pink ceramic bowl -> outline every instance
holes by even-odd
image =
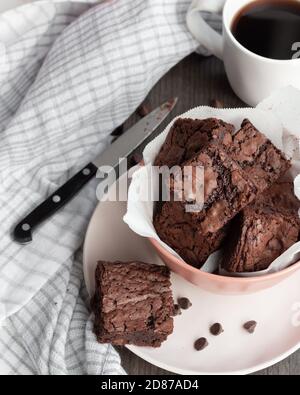
[[[203,272],[182,261],[174,256],[162,247],[156,240],[149,238],[150,242],[166,265],[174,272],[186,279],[186,280],[203,289],[213,293],[224,294],[248,294],[258,292],[274,286],[292,275],[300,269],[300,262],[297,263],[279,272],[274,273],[257,277],[246,278],[228,277]]]

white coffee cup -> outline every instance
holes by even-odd
[[[237,95],[246,103],[251,106],[255,106],[275,90],[291,85],[300,89],[300,58],[295,58],[296,51],[300,49],[300,44],[296,42],[294,48],[291,48],[291,60],[275,60],[260,56],[250,51],[244,47],[237,41],[232,33],[231,28],[234,18],[242,8],[254,0],[194,0],[189,9],[187,16],[187,24],[189,29],[196,39],[213,54],[224,61],[226,71],[230,84]],[[206,11],[214,13],[220,13],[223,9],[223,35],[221,35],[211,28],[202,17],[201,12]]]

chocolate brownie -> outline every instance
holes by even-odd
[[[172,196],[178,196],[179,191],[182,190],[183,201],[178,203],[184,206],[197,225],[202,234],[213,233],[219,230],[225,225],[241,210],[255,199],[257,190],[254,185],[237,163],[230,158],[224,150],[219,147],[212,145],[208,145],[192,159],[183,164],[180,173],[184,176],[171,175],[171,180],[170,184]],[[189,206],[195,204],[200,201],[197,194],[203,187],[203,183],[199,180],[196,169],[204,168],[204,191],[202,200],[203,206],[202,210],[190,211]],[[192,183],[184,175],[184,168],[192,168]],[[188,181],[188,188],[186,181]]]
[[[199,268],[203,265],[211,253],[219,249],[225,236],[225,231],[224,227],[232,218],[255,198],[257,190],[238,165],[219,147],[213,145],[209,145],[191,160],[182,164],[182,173],[185,166],[189,166],[193,169],[200,166],[204,168],[204,192],[202,208],[194,211],[189,209],[191,204],[195,204],[193,193],[197,194],[192,187],[188,197],[184,197],[183,201],[172,201],[163,203],[161,210],[154,216],[154,226],[161,240],[171,247],[188,263]],[[175,174],[171,179],[170,185],[173,198],[178,197],[178,193],[182,192],[183,180]]]
[[[273,261],[298,241],[300,225],[299,216],[298,217],[299,202],[293,194],[292,184],[288,183],[278,183],[273,186],[257,199],[254,203],[250,205],[236,218],[232,224],[231,240],[229,242],[228,252],[224,258],[223,267],[230,272],[253,272],[267,269]]]
[[[207,233],[205,236],[199,229],[197,222],[192,218],[191,214],[186,211],[183,205],[176,202],[168,202],[163,205],[161,211],[154,217],[154,225],[157,232],[162,241],[163,241],[176,251],[187,263],[197,268],[201,268],[208,258],[210,254],[219,249],[225,236],[225,230],[222,229],[214,233]]]
[[[101,261],[98,264],[95,275],[96,285],[96,290],[92,305],[95,316],[95,323],[94,328],[97,339],[100,343],[109,343],[116,345],[132,344],[142,346],[159,347],[173,331],[173,324],[174,304],[172,296],[169,270],[165,267],[141,262],[115,263]]]
[[[294,187],[293,182],[278,181],[271,186],[268,190],[258,196],[255,201],[255,206],[265,206],[267,205],[272,207],[281,213],[294,216],[297,220],[299,219],[298,212],[300,206],[300,202],[297,198],[294,193]]]
[[[237,214],[255,199],[258,194],[266,190],[284,174],[290,166],[289,162],[284,156],[266,137],[253,126],[249,120],[244,120],[239,131],[234,135],[234,126],[217,119],[211,118],[203,120],[178,119],[171,129],[155,161],[155,165],[172,167],[179,164],[182,168],[189,165],[193,170],[193,180],[187,195],[180,201],[175,201],[160,203],[158,212],[154,215],[154,225],[158,234],[162,240],[176,251],[187,262],[196,267],[201,267],[212,252],[220,248],[225,237],[225,231],[224,226]],[[196,212],[188,211],[189,204],[195,204],[198,188],[194,170],[200,166],[204,166],[204,190],[203,207]],[[175,175],[170,181],[171,196],[172,200],[178,200],[178,196],[184,195],[182,183],[184,177]]]
[[[154,163],[155,166],[166,166],[171,167],[175,165],[180,165],[184,162],[190,159],[207,144],[213,142],[228,147],[232,144],[232,136],[234,132],[234,126],[218,119],[212,118],[201,120],[197,119],[195,120],[187,118],[179,118],[174,123]]]
[[[249,177],[254,183],[260,192],[262,192],[271,186],[275,182],[290,168],[290,163],[284,156],[271,142],[267,137],[257,130],[253,124],[247,119],[245,119],[242,124],[241,128],[234,137],[232,146],[229,149],[228,153],[242,168],[247,173]]]

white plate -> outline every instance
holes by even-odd
[[[187,296],[192,302],[192,307],[181,315],[175,318],[175,328],[173,333],[163,345],[158,349],[130,346],[129,350],[145,360],[161,368],[180,374],[248,374],[270,366],[282,360],[300,348],[300,272],[274,288],[256,294],[241,297],[213,295],[202,290],[192,285],[176,275],[172,275],[172,287],[175,300],[181,296]],[[104,202],[99,204],[91,220],[86,237],[84,251],[84,271],[86,284],[90,295],[94,293],[94,273],[97,260],[139,260],[151,263],[161,263],[148,241],[133,233],[122,220],[126,210],[126,203],[112,202]],[[193,342],[201,336],[207,337],[210,344],[208,348],[201,352],[194,351]],[[209,334],[209,326],[216,322],[221,322],[226,332],[218,337],[214,337]],[[259,323],[255,335],[249,335],[242,327],[247,320],[255,320]]]

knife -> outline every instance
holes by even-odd
[[[109,166],[116,169],[118,167],[120,158],[127,158],[132,154],[148,140],[173,109],[177,102],[177,97],[160,106],[138,122],[116,140],[96,159],[83,168],[68,181],[28,215],[16,226],[13,232],[13,239],[20,244],[26,244],[32,241],[32,233],[37,227],[73,199],[90,180],[95,177],[98,170],[101,166]]]

